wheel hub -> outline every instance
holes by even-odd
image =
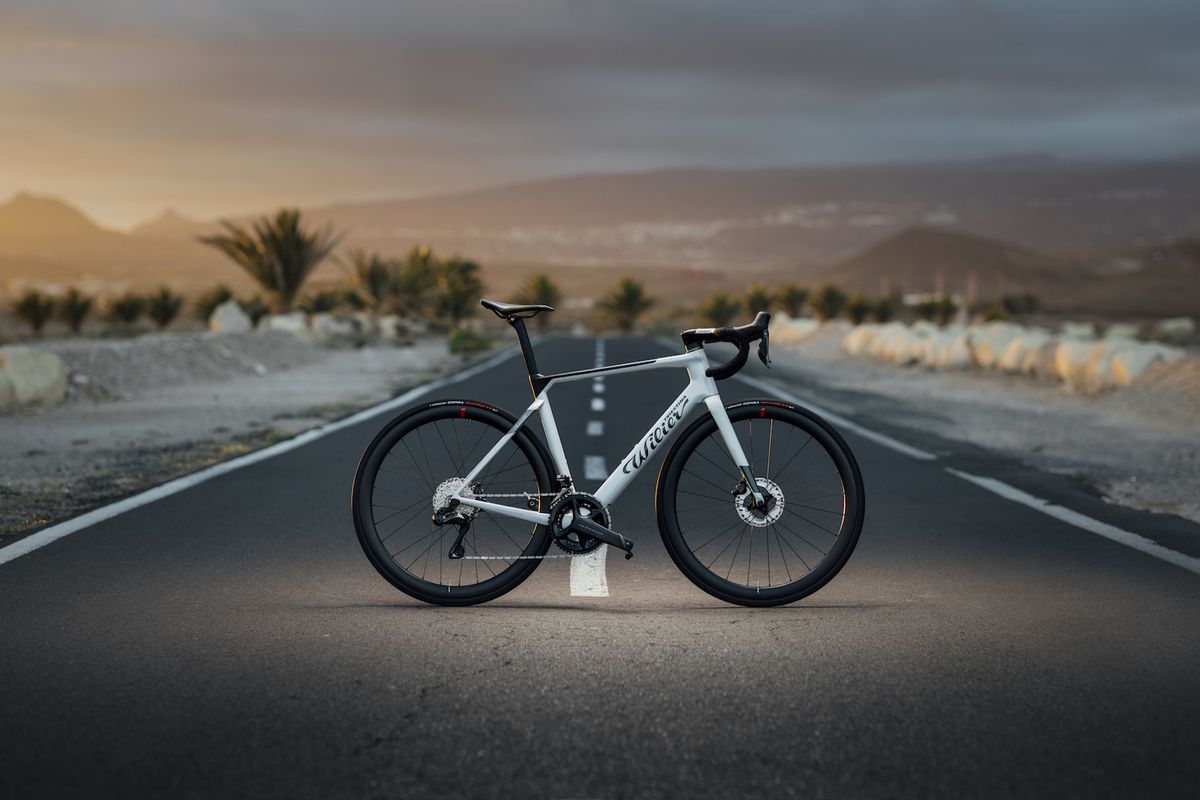
[[[735,509],[742,520],[754,527],[764,527],[777,521],[782,515],[785,504],[784,496],[779,485],[770,479],[757,477],[756,481],[764,500],[764,507],[758,507],[752,494],[748,488],[735,499]]]
[[[433,497],[433,508],[435,512],[441,511],[447,508],[452,497],[457,494],[465,498],[471,498],[475,496],[474,487],[466,487],[464,478],[452,477],[441,482],[435,490]],[[478,513],[479,509],[463,504],[458,504],[456,511],[465,517],[472,518]]]

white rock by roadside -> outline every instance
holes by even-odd
[[[228,333],[243,333],[254,329],[251,319],[243,310],[236,300],[231,299],[216,307],[209,318],[209,329],[215,332]]]
[[[51,405],[59,403],[66,397],[67,373],[61,359],[52,353],[24,346],[0,347],[0,369],[11,384],[14,405]],[[0,408],[4,406],[0,396]],[[0,388],[0,395],[5,393]]]

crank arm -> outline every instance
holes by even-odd
[[[568,530],[580,532],[624,551],[626,560],[632,558],[632,549],[634,543],[615,531],[610,530],[582,516],[577,516],[574,522],[570,525]]]

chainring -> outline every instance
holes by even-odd
[[[571,515],[577,511],[605,528],[611,528],[611,516],[606,506],[592,495],[578,492],[564,495],[555,501],[549,511],[549,526],[556,545],[562,550],[575,555],[585,554],[596,550],[603,542],[590,536],[569,530]]]

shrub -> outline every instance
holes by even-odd
[[[463,320],[476,313],[484,290],[484,284],[479,276],[480,266],[476,262],[457,257],[453,257],[437,265],[437,291],[435,306],[437,313],[448,320],[454,326],[459,325]]]
[[[454,329],[448,337],[448,347],[450,352],[457,355],[465,356],[484,351],[491,347],[492,340],[481,333],[465,326],[461,326]]]
[[[756,284],[750,286],[747,291],[745,299],[745,304],[746,310],[749,315],[754,315],[761,311],[770,311],[774,301],[774,297],[771,292],[761,285]]]
[[[737,315],[740,309],[740,304],[737,298],[724,291],[711,294],[704,302],[700,310],[701,317],[713,327],[720,327],[728,325]]]
[[[360,310],[369,309],[374,312],[381,313],[394,303],[399,265],[374,253],[369,253],[360,249],[351,252],[346,262],[349,269],[352,288],[344,292],[344,302],[347,306]]]
[[[800,316],[807,301],[809,293],[807,289],[801,288],[794,284],[786,284],[777,292],[777,300],[789,317],[796,318]]]
[[[602,313],[621,331],[627,333],[631,331],[641,316],[655,304],[656,300],[648,296],[642,283],[631,277],[622,277],[615,288],[599,301],[598,306]]]
[[[256,294],[237,301],[242,309],[250,319],[252,324],[256,327],[259,323],[269,312],[269,306],[261,294]]]
[[[886,296],[878,299],[874,305],[871,314],[874,321],[880,323],[887,323],[895,316],[896,302],[891,296]]]
[[[128,328],[133,327],[145,312],[146,302],[144,298],[132,293],[127,293],[117,298],[110,299],[106,306],[104,313],[104,319],[113,326]]]
[[[54,315],[56,306],[55,298],[33,289],[29,289],[17,300],[12,304],[12,310],[15,316],[28,324],[35,335],[40,335],[45,325]]]
[[[862,294],[856,294],[847,301],[845,308],[845,317],[854,324],[859,325],[866,321],[867,317],[874,310],[874,304]]]
[[[193,314],[195,318],[203,322],[207,323],[216,308],[234,297],[232,290],[224,284],[220,284],[209,290],[200,296],[193,305]]]
[[[331,313],[339,307],[341,298],[338,292],[329,290],[324,290],[306,295],[297,304],[300,310],[308,314]]]
[[[164,286],[146,299],[146,313],[160,330],[165,329],[178,315],[183,307],[184,301],[183,297],[173,293],[168,287]]]
[[[562,299],[562,292],[558,285],[545,273],[532,274],[514,298],[513,302],[524,304],[542,304],[557,308]],[[543,313],[533,318],[533,322],[543,331],[549,326],[550,318],[547,313]]]
[[[839,316],[846,301],[846,295],[837,287],[831,284],[823,287],[810,299],[809,304],[817,318],[823,321],[833,320]]]

